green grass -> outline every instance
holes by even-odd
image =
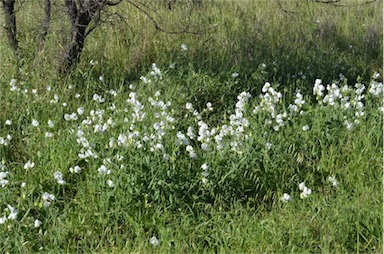
[[[65,78],[57,75],[55,65],[58,58],[57,43],[63,43],[62,31],[67,31],[59,16],[55,16],[45,47],[39,51],[32,45],[40,45],[35,32],[39,22],[31,18],[39,15],[41,9],[37,3],[32,1],[25,4],[19,14],[21,51],[18,60],[7,45],[4,36],[0,36],[0,88],[0,137],[12,136],[7,145],[0,144],[1,173],[0,180],[9,180],[0,190],[0,219],[7,219],[0,227],[0,249],[2,253],[58,252],[143,253],[324,253],[382,252],[382,166],[383,161],[382,90],[376,96],[370,89],[376,85],[382,88],[382,78],[371,78],[377,70],[382,76],[382,3],[341,8],[311,3],[299,4],[283,2],[284,7],[297,13],[291,15],[280,10],[274,1],[212,1],[190,11],[191,6],[175,6],[172,13],[162,7],[158,9],[169,29],[178,29],[182,20],[188,16],[197,30],[214,27],[203,35],[171,35],[155,31],[149,20],[132,7],[112,9],[127,17],[128,25],[115,21],[114,25],[104,24],[87,38],[87,45],[81,60],[72,74]],[[321,78],[324,86],[335,82],[341,92],[334,106],[328,104],[326,94],[316,98],[312,90],[316,78]],[[307,198],[300,198],[302,182],[313,191]],[[150,75],[152,62],[160,69],[162,75]],[[282,92],[275,102],[268,104],[268,95],[275,96],[273,91]],[[11,220],[7,204],[18,210],[16,218]],[[44,192],[55,195],[48,205],[44,205]],[[54,172],[61,172],[65,184],[59,184]],[[19,90],[11,91],[10,81],[13,77]],[[293,197],[290,202],[282,202],[284,192]],[[263,91],[263,87],[268,80],[274,90]],[[337,188],[328,180],[331,175],[339,182]],[[111,173],[105,175],[99,172],[103,164]],[[27,161],[35,162],[34,168],[24,169]],[[359,98],[359,85],[364,83],[363,98]],[[187,135],[189,127],[194,127],[194,139]],[[295,102],[299,92],[303,95],[304,103]],[[70,173],[76,165],[81,166],[81,173]],[[300,105],[297,111],[291,113],[290,104]],[[154,236],[161,242],[157,247],[150,240]],[[53,7],[59,14],[63,7],[57,4]],[[98,156],[84,156],[89,149]],[[95,101],[95,93],[103,98],[103,102]],[[188,144],[197,155],[192,159]],[[277,130],[279,113],[283,123]],[[38,227],[34,227],[35,219],[43,223]],[[186,103],[192,103],[194,110],[187,109]],[[39,122],[39,126],[32,126],[33,118]],[[188,50],[182,50],[180,44],[187,44]],[[212,103],[213,111],[208,110],[207,102]],[[354,128],[348,129],[347,122],[352,123]],[[76,119],[67,119],[75,112]]]

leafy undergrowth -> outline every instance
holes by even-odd
[[[256,84],[251,93],[242,90],[236,98],[226,97],[226,92],[218,93],[217,87],[231,88],[242,81],[238,73],[230,73],[224,85],[213,77],[199,75],[176,65],[162,71],[153,63],[151,71],[132,84],[107,84],[106,77],[100,76],[98,81],[86,80],[81,84],[43,85],[14,80],[2,80],[0,145],[1,165],[0,244],[2,252],[60,251],[79,252],[225,252],[326,252],[381,251],[382,241],[381,184],[382,170],[382,100],[383,86],[378,72],[368,83],[360,80],[352,85],[342,76],[330,84],[323,84],[320,79],[315,80],[311,93],[305,95],[299,88],[289,89],[276,83]],[[194,81],[207,84],[204,86],[190,86]],[[113,85],[117,89],[105,89]]]

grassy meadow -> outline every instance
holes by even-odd
[[[236,1],[208,0],[199,5],[186,1],[176,1],[171,11],[160,1],[147,1],[141,7],[169,32],[157,31],[147,16],[126,1],[103,14],[109,18],[90,34],[80,60],[69,75],[58,75],[57,67],[69,37],[69,24],[62,1],[53,1],[51,26],[45,42],[40,39],[43,10],[42,1],[27,1],[18,7],[17,17],[20,48],[16,54],[9,46],[2,28],[0,40],[0,253],[330,253],[383,253],[383,22],[382,1],[366,4],[362,1],[342,1],[343,7],[304,1]],[[190,33],[178,34],[170,33],[183,30],[187,25]]]

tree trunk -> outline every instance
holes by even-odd
[[[67,48],[64,58],[60,66],[61,73],[66,73],[74,63],[75,63],[79,60],[84,47],[85,39],[88,34],[95,28],[98,23],[98,19],[100,10],[104,7],[105,0],[80,0],[78,6],[75,0],[65,0],[65,5],[67,6],[69,18],[70,18],[72,26],[71,31],[71,41]],[[93,27],[89,27],[92,20],[94,22]]]
[[[8,39],[11,46],[15,51],[18,49],[17,31],[16,24],[16,18],[15,14],[14,9],[15,0],[2,0],[3,5],[3,9],[5,17],[5,30],[7,34]]]
[[[42,41],[42,43],[40,44],[44,45],[45,40],[48,33],[49,28],[50,24],[51,16],[51,1],[49,0],[45,0],[45,18],[43,24],[41,37]]]
[[[66,72],[74,63],[80,59],[80,56],[84,47],[84,45],[86,34],[86,30],[91,20],[90,16],[88,12],[83,12],[78,14],[76,21],[72,27],[71,36],[71,41],[67,49],[62,65],[62,71]]]

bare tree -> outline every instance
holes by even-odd
[[[71,41],[68,47],[61,66],[61,71],[67,71],[72,64],[79,59],[81,54],[84,47],[85,38],[97,27],[100,21],[100,13],[105,7],[117,5],[123,1],[121,0],[112,1],[104,0],[65,0],[65,4],[71,23]]]
[[[142,2],[138,0],[63,0],[65,10],[63,14],[68,16],[70,23],[70,40],[64,48],[64,54],[59,64],[59,68],[60,72],[65,74],[79,60],[85,45],[86,37],[105,20],[101,19],[102,12],[106,15],[111,13],[107,12],[109,7],[118,5],[124,1],[140,11],[149,18],[157,30],[167,33],[174,34],[201,34],[204,32],[198,31],[193,32],[189,30],[190,24],[187,24],[185,28],[179,31],[168,31],[161,26],[157,22],[155,17],[162,19],[157,11]],[[17,36],[17,30],[15,4],[21,5],[27,1],[23,0],[1,0],[5,21],[5,31],[7,35],[9,43],[16,53],[19,53],[19,48]],[[51,24],[51,0],[44,0],[44,19],[41,28],[41,42],[40,46],[43,47]],[[200,3],[202,0],[191,0],[195,3]],[[119,16],[116,12],[111,14]]]

